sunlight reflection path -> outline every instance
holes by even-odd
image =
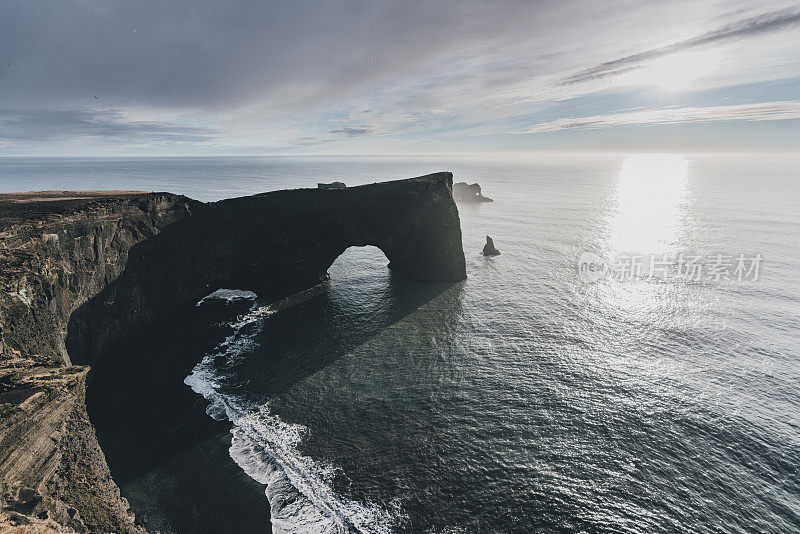
[[[627,157],[623,163],[618,180],[617,189],[617,213],[611,224],[611,236],[607,257],[612,260],[621,253],[660,254],[674,251],[679,228],[680,214],[680,206],[686,194],[689,170],[688,160],[683,155],[663,154],[646,154]]]
[[[681,206],[686,200],[689,175],[689,162],[683,155],[669,154],[644,154],[628,156],[624,161],[618,176],[616,190],[616,212],[611,218],[608,244],[603,256],[612,263],[624,257],[648,258],[650,254],[656,257],[674,254],[678,247],[682,221]],[[624,319],[654,325],[666,315],[673,313],[680,289],[671,284],[648,283],[641,277],[634,277],[633,281],[619,283],[613,281],[604,287],[603,296],[609,311],[614,310],[623,314]],[[648,276],[647,266],[642,265],[642,276]]]

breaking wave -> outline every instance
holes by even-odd
[[[231,363],[256,348],[255,338],[264,320],[274,313],[317,295],[323,289],[313,288],[268,306],[253,304],[248,313],[229,323],[234,332],[203,358],[184,382],[209,402],[206,412],[216,420],[229,419],[233,424],[233,438],[229,453],[234,460],[250,477],[266,486],[266,494],[269,499],[273,534],[348,533],[387,534],[392,531],[393,516],[389,512],[374,504],[349,500],[334,491],[331,483],[335,470],[334,466],[326,465],[300,453],[298,446],[307,429],[302,425],[286,423],[270,412],[269,403],[258,406],[252,405],[237,397],[220,391],[220,378],[215,366],[221,357]],[[229,299],[233,294],[224,290],[213,298]],[[235,298],[256,298],[253,294],[237,292]]]

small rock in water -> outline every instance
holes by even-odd
[[[500,251],[495,248],[492,238],[490,236],[486,236],[486,243],[483,249],[483,255],[488,256],[493,256],[500,255]]]

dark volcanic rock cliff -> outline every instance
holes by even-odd
[[[466,278],[459,218],[451,193],[452,175],[447,172],[422,177],[337,190],[303,189],[282,191],[193,206],[190,214],[171,225],[158,235],[131,248],[125,271],[71,316],[67,336],[67,347],[74,362],[92,365],[97,355],[106,348],[109,340],[119,339],[159,317],[193,305],[206,295],[219,288],[251,289],[265,299],[275,299],[312,286],[325,279],[330,265],[349,246],[375,245],[385,253],[393,270],[406,277],[422,281],[454,282]]]
[[[55,367],[42,366],[29,359],[15,358],[0,363],[0,447],[0,532],[5,525],[22,526],[32,524],[36,527],[79,532],[139,532],[144,530],[134,524],[134,519],[112,478],[88,417],[85,404],[85,381],[88,368],[83,366]]]
[[[0,527],[14,525],[82,532],[139,532],[111,476],[86,413],[85,388],[88,367],[72,366],[64,344],[69,319],[74,310],[84,304],[125,271],[129,250],[191,212],[191,207],[200,203],[176,195],[139,193],[87,193],[51,192],[21,195],[0,195]]]
[[[200,203],[180,196],[163,193],[129,193],[108,195],[80,193],[49,192],[23,195],[0,195],[0,355],[15,349],[42,362],[71,363],[64,344],[68,321],[73,311],[97,294],[125,270],[130,249],[136,244],[155,236],[163,229],[190,213]]]
[[[311,189],[282,191],[206,204],[166,193],[48,193],[0,196],[0,500],[0,525],[29,521],[53,523],[77,531],[139,531],[109,473],[84,409],[86,367],[68,367],[71,363],[114,365],[109,348],[158,320],[194,305],[199,299],[220,287],[254,290],[264,299],[277,298],[323,281],[332,262],[349,246],[373,245],[381,248],[397,273],[416,280],[457,281],[466,277],[458,213],[452,197],[452,174],[441,173],[413,179],[334,190]]]

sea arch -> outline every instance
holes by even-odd
[[[303,189],[278,191],[206,204],[197,203],[190,214],[130,249],[126,266],[121,275],[73,313],[68,324],[66,347],[74,363],[95,364],[98,355],[112,343],[134,333],[148,324],[177,313],[219,288],[236,288],[254,291],[264,300],[276,299],[312,286],[326,279],[328,268],[348,247],[373,245],[383,251],[393,272],[408,279],[433,282],[456,282],[466,278],[459,217],[452,195],[452,173],[441,172],[416,178],[338,189]]]

